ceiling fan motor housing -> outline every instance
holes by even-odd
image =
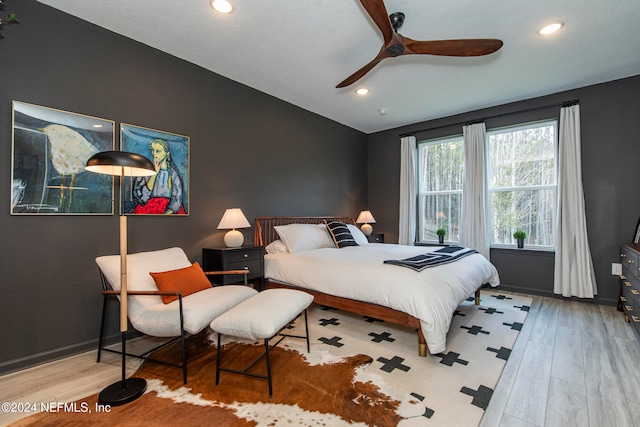
[[[386,50],[386,52],[389,56],[393,57],[396,57],[400,55],[404,52],[404,46],[400,44],[390,45]]]
[[[390,22],[393,29],[396,34],[403,24],[405,19],[405,14],[401,12],[395,12],[389,15]],[[392,57],[396,57],[400,55],[404,52],[405,48],[402,44],[399,43],[394,45],[387,47],[386,51],[387,55]]]
[[[404,13],[400,12],[396,12],[389,15],[389,16],[392,27],[395,32],[400,28],[401,28],[404,22],[405,17]]]

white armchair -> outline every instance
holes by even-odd
[[[183,382],[187,383],[186,357],[184,340],[187,333],[196,334],[207,328],[214,319],[241,302],[259,293],[249,286],[234,285],[211,287],[185,296],[178,290],[159,291],[150,273],[171,271],[193,266],[182,248],[173,248],[127,255],[127,269],[128,319],[133,328],[142,333],[157,337],[174,337],[173,339],[140,355],[128,354],[126,355],[163,363],[183,369]],[[103,342],[108,302],[112,296],[120,296],[120,255],[110,255],[96,258],[100,273],[104,298],[97,359],[99,363],[102,350],[122,354],[118,351],[104,347]],[[178,339],[182,342],[182,366],[153,359],[147,357],[151,352]],[[248,270],[235,270],[220,272],[205,272],[205,274],[243,274],[246,285]],[[178,298],[167,304],[163,303],[162,296],[173,295]]]

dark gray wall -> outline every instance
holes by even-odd
[[[11,107],[13,100],[114,120],[117,130],[121,122],[191,136],[190,211],[189,217],[129,217],[129,252],[181,246],[193,260],[200,260],[202,247],[223,245],[223,232],[215,229],[226,208],[241,207],[251,223],[257,215],[355,215],[366,206],[366,135],[131,40],[112,33],[31,0],[10,1],[5,11],[17,13],[22,23],[4,28],[5,38],[0,43],[0,167],[5,185],[0,186],[0,229],[3,243],[0,264],[2,297],[0,301],[0,373],[6,372],[94,347],[98,333],[101,304],[100,288],[94,257],[118,252],[118,219],[114,216],[10,216],[10,187],[12,142]],[[244,230],[247,243],[253,242],[252,230]]]
[[[508,115],[485,120],[488,129],[514,124],[559,117],[559,107],[517,114],[512,113],[576,99],[580,100],[581,122],[583,182],[589,238],[599,292],[596,302],[615,305],[619,291],[619,280],[611,274],[611,262],[619,262],[619,243],[631,240],[640,212],[640,200],[635,191],[640,175],[636,162],[640,157],[640,102],[638,96],[640,92],[640,75],[629,78],[496,107],[444,118],[368,135],[368,195],[369,207],[376,218],[375,231],[385,233],[386,242],[397,242],[398,234],[399,171],[400,157],[400,134],[426,129],[435,129],[415,134],[418,140],[463,133],[460,123],[504,114]],[[553,254],[512,250],[491,250],[491,260],[499,270],[504,287],[537,294],[553,295]]]

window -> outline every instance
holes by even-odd
[[[446,240],[455,242],[459,241],[459,222],[461,213],[462,191],[464,172],[464,145],[462,136],[452,138],[422,142],[418,146],[418,177],[419,181],[418,188],[418,242],[433,242],[439,240],[435,230],[443,227],[446,231]]]
[[[513,231],[522,230],[527,234],[526,242],[528,246],[554,247],[554,229],[556,212],[557,176],[556,170],[557,146],[556,142],[557,128],[556,122],[552,121],[487,132],[488,184],[490,232],[490,241],[492,245],[510,245],[514,244]]]
[[[517,229],[527,233],[526,244],[543,249],[554,247],[554,230],[556,213],[557,177],[557,121],[548,121],[489,131],[486,139],[487,179],[488,238],[492,246],[512,246],[516,244],[513,234]],[[418,242],[437,242],[437,228],[446,228],[446,241],[459,243],[459,229],[465,225],[460,224],[464,173],[464,143],[462,135],[445,139],[421,141],[418,146]]]

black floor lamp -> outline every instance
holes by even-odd
[[[128,327],[127,310],[127,217],[121,210],[120,217],[120,325],[122,347],[122,380],[114,383],[103,389],[99,395],[99,403],[114,406],[126,404],[140,397],[146,391],[146,381],[142,378],[126,378],[125,356],[126,334]],[[120,177],[149,176],[157,174],[154,165],[145,157],[135,153],[119,151],[106,151],[97,153],[88,159],[85,169],[92,172]]]

